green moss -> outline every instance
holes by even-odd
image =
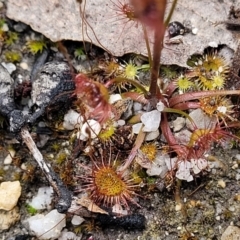
[[[84,52],[83,48],[79,47],[80,48],[77,48],[74,52],[75,59],[76,57],[79,61],[80,60],[86,57],[85,53]]]
[[[35,215],[37,213],[37,209],[36,209],[30,205],[28,204],[26,205],[26,209],[28,213],[28,214],[33,215]]]
[[[29,51],[30,52],[34,55],[38,53],[41,53],[45,47],[46,49],[47,47],[47,45],[45,40],[31,40],[27,42],[26,45]]]
[[[18,33],[9,31],[7,34],[7,39],[6,37],[5,43],[8,47],[9,46],[16,42],[18,39]]]
[[[14,63],[22,61],[21,60],[21,54],[19,52],[15,51],[6,51],[4,54],[6,61]]]
[[[2,168],[0,168],[0,176],[3,177],[5,173],[5,170]]]
[[[61,147],[59,143],[56,142],[51,145],[51,149],[57,152],[59,151]]]
[[[178,74],[177,69],[178,69],[177,66],[164,66],[162,65],[160,69],[161,74],[167,78],[171,79],[176,78]]]
[[[68,155],[64,152],[60,152],[57,156],[55,161],[56,161],[57,164],[61,164],[66,160],[67,156]]]
[[[232,219],[233,215],[233,212],[232,212],[227,209],[223,212],[223,215],[225,220],[229,220]]]
[[[4,19],[0,19],[0,28],[2,28],[5,23],[5,20]]]

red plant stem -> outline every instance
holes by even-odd
[[[174,104],[174,109],[183,110],[181,111],[185,110],[194,109],[200,108],[200,103],[198,102],[186,102],[182,103],[179,103],[175,105]]]
[[[157,93],[158,86],[157,83],[159,73],[160,63],[160,59],[162,47],[163,37],[163,32],[165,31],[161,30],[159,31],[156,29],[154,33],[154,38],[153,57],[153,63],[151,71],[151,80],[149,92],[150,92],[150,98],[154,99],[156,97]]]
[[[185,102],[192,100],[195,100],[201,98],[217,96],[226,95],[240,95],[240,90],[218,90],[216,91],[201,91],[197,92],[187,93],[173,97],[169,100],[169,107],[174,108],[175,106],[176,105],[180,103]]]
[[[130,98],[135,101],[143,104],[148,104],[149,102],[144,96],[143,94],[140,94],[136,92],[126,92],[121,94],[122,98]]]
[[[161,128],[162,133],[164,136],[169,146],[177,153],[178,157],[182,158],[186,158],[187,154],[188,154],[188,150],[187,148],[183,146],[178,144],[169,126],[167,119],[167,115],[164,111],[162,114],[162,118],[160,126]]]
[[[173,80],[167,85],[166,89],[164,89],[164,94],[168,96],[171,96],[177,88],[176,82],[177,81]]]
[[[134,159],[144,140],[146,135],[146,132],[144,132],[143,133],[142,128],[137,136],[134,147],[132,149],[125,163],[121,168],[120,166],[119,172],[122,173],[128,168]]]

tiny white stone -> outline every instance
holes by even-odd
[[[76,226],[81,225],[85,220],[85,219],[77,215],[74,215],[71,221],[72,224]]]
[[[180,204],[176,204],[175,209],[176,211],[180,211],[182,209],[182,205]]]
[[[132,126],[132,130],[134,134],[138,134],[139,133],[141,128],[142,128],[143,124],[141,123],[137,123]]]
[[[59,236],[58,240],[71,240],[69,239],[74,240],[81,240],[82,238],[82,234],[78,234],[78,236],[76,236],[76,234],[72,232],[62,232],[60,238]]]
[[[22,163],[21,166],[22,171],[23,170],[27,170],[27,167],[25,163]]]
[[[120,94],[111,94],[109,97],[109,103],[112,104],[120,100],[122,100],[122,98]]]
[[[210,117],[205,114],[200,108],[193,110],[189,115],[192,119],[194,122],[196,126],[193,125],[189,120],[190,119],[186,119],[186,125],[189,130],[195,130],[195,126],[196,127],[200,129],[205,129],[206,127],[211,128],[215,127],[217,120],[216,116]]]
[[[170,158],[169,157],[168,155],[163,155],[159,152],[160,153],[157,153],[156,157],[151,166],[152,167],[148,169],[146,173],[150,176],[160,176],[162,179],[168,171],[168,169],[166,163],[166,158]]]
[[[100,132],[101,131],[101,127],[100,123],[93,119],[89,119],[91,120],[86,120],[88,121],[84,123],[81,129],[81,135],[86,136],[84,137],[88,138],[90,137],[92,139],[96,138]]]
[[[238,164],[236,162],[234,165],[233,163],[232,169],[238,169]]]
[[[7,165],[11,164],[13,160],[13,156],[14,157],[16,153],[14,149],[10,149],[8,150],[9,154],[5,157],[4,162],[4,164]]]
[[[125,215],[129,214],[128,213],[128,211],[123,209],[121,205],[119,204],[115,204],[112,208],[112,212],[116,214]]]
[[[198,32],[198,28],[194,27],[193,29],[192,27],[192,32],[195,36]]]
[[[188,161],[184,161],[184,160],[178,163],[178,169],[176,173],[176,176],[178,179],[185,180],[188,182],[189,182],[193,180],[193,176],[191,175],[190,170],[192,166],[191,162]]]
[[[173,131],[176,132],[180,131],[184,126],[186,121],[185,118],[181,117],[177,117],[176,120],[175,120],[172,122],[173,126]]]
[[[54,209],[46,215],[45,216],[42,214],[38,214],[29,218],[26,220],[29,224],[29,226],[30,230],[34,232],[38,239],[59,239],[57,238],[61,235],[61,231],[66,225],[66,216],[67,215],[58,213],[56,209]]]
[[[142,110],[143,106],[141,103],[135,102],[133,104],[133,110],[134,112],[138,112]]]
[[[52,158],[54,158],[54,154],[48,154],[48,158],[54,159]]]
[[[158,102],[156,107],[159,112],[162,112],[164,110],[165,106],[160,100],[159,102]]]
[[[218,184],[217,185],[222,188],[225,188],[226,186],[226,182],[221,179],[219,181],[218,179]]]
[[[5,23],[4,23],[1,28],[2,31],[5,32],[9,31],[9,28],[7,24]]]
[[[191,159],[192,167],[192,171],[193,169],[194,174],[196,174],[200,173],[203,169],[207,168],[208,164],[208,161],[207,163],[206,159],[201,158],[199,159]]]
[[[80,132],[82,131],[78,131],[76,135],[78,137],[76,138],[83,141],[87,141],[88,137],[87,137]]]
[[[1,63],[4,68],[6,68],[10,75],[11,73],[12,75],[12,71],[13,73],[16,69],[16,68],[15,64],[11,63],[7,63],[3,62]]]
[[[155,139],[159,136],[160,133],[158,129],[155,131],[149,132],[146,134],[145,141],[151,141]]]
[[[235,157],[237,160],[240,160],[240,154],[236,154]]]
[[[221,113],[226,114],[227,110],[227,107],[225,106],[220,106],[216,109]]]
[[[158,130],[160,124],[161,118],[161,113],[157,110],[152,110],[154,111],[147,112],[143,114],[142,113],[141,120],[144,125],[143,130],[145,132],[152,132]]]
[[[77,112],[71,109],[64,115],[64,120],[63,125],[64,129],[69,130],[74,130],[72,129],[76,128],[80,127],[83,121],[83,117]]]
[[[22,62],[19,64],[22,69],[27,70],[29,69],[29,67],[27,63],[26,62]]]
[[[120,118],[117,122],[118,126],[124,126],[126,124],[125,120],[121,119]]]
[[[178,159],[177,158],[177,157],[174,158],[166,157],[165,160],[166,165],[168,169],[169,170],[175,169],[174,168],[176,164]]]
[[[34,196],[31,202],[29,202],[29,205],[38,210],[46,209],[50,209],[51,208],[51,204],[53,197],[53,192],[54,194],[52,187],[43,187],[39,188],[37,195]]]

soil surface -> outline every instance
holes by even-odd
[[[193,239],[208,240],[219,239],[228,226],[233,225],[240,228],[240,191],[239,187],[240,179],[240,163],[238,142],[224,148],[213,145],[209,154],[214,156],[207,170],[203,172],[190,182],[179,182],[166,189],[167,182],[156,177],[143,176],[144,180],[134,199],[141,207],[129,203],[130,210],[129,215],[138,213],[141,219],[143,215],[146,219],[144,230],[140,219],[135,222],[140,225],[134,225],[133,229],[128,229],[129,225],[136,220],[134,215],[124,220],[122,224],[114,223],[110,227],[107,220],[99,220],[95,213],[89,212],[84,216],[85,220],[83,226],[75,227],[71,224],[71,213],[67,218],[67,225],[65,229],[72,231],[84,239],[105,240],[122,240],[126,239],[141,240],[172,240],[177,239],[188,240]],[[34,31],[29,26],[9,20],[5,16],[5,9],[4,5],[1,9],[1,17],[9,27],[9,31],[15,32],[18,28],[18,39],[8,46],[4,41],[1,50],[0,62],[10,63],[6,53],[10,51],[18,53],[20,58],[12,63],[17,68],[10,74],[15,82],[15,100],[21,109],[26,105],[26,98],[29,94],[27,87],[38,68],[46,61],[61,61],[68,62],[66,56],[70,57],[70,63],[78,70],[88,71],[101,61],[109,57],[104,51],[96,47],[87,45],[88,50],[84,52],[89,55],[88,61],[83,57],[75,58],[74,53],[76,48],[84,48],[82,43],[67,41],[63,43],[67,49],[68,55],[61,53],[56,45]],[[54,106],[47,109],[43,116],[37,119],[29,128],[33,138],[47,162],[51,164],[54,170],[73,193],[79,196],[75,191],[78,186],[81,176],[85,170],[82,166],[92,168],[91,161],[83,154],[83,150],[87,143],[76,140],[74,136],[77,132],[63,130],[61,126],[64,114],[71,106],[66,106],[60,110]],[[25,220],[32,215],[27,207],[27,203],[37,192],[40,187],[49,185],[44,175],[22,141],[19,133],[12,133],[8,132],[9,122],[1,116],[0,123],[0,182],[20,180],[22,188],[22,193],[17,205],[20,212],[20,220],[8,229],[0,233],[1,239],[37,239],[26,227]],[[34,38],[44,39],[47,47],[40,53],[33,55],[26,46],[27,41]],[[9,148],[13,148],[16,153],[11,164],[7,165],[3,164]],[[130,148],[121,152],[122,158],[127,158],[135,139],[133,138],[129,144]],[[105,145],[95,141],[96,151],[96,156],[101,153],[100,148],[104,150]],[[25,82],[26,97],[24,96],[21,82]],[[129,60],[131,56],[124,56],[118,61]],[[120,139],[116,138],[114,143],[120,145]],[[143,81],[147,79],[147,74],[143,73]],[[113,150],[113,156],[118,154]],[[160,143],[162,139],[155,140]],[[126,141],[124,134],[122,139]],[[56,196],[53,208],[57,200]],[[46,60],[43,55],[47,54]],[[44,210],[44,214],[48,212]]]

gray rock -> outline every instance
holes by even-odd
[[[7,230],[12,226],[18,221],[20,220],[20,216],[18,207],[13,208],[11,211],[8,211],[0,210],[0,232],[4,231],[2,230]]]
[[[23,22],[31,26],[35,30],[43,34],[54,42],[62,40],[87,41],[103,48],[115,56],[119,56],[131,52],[147,55],[146,45],[142,28],[138,22],[127,19],[123,12],[121,13],[123,5],[117,0],[108,1],[104,0],[84,0],[80,6],[84,15],[88,17],[83,19],[79,6],[79,1],[71,0],[61,0],[57,2],[49,0],[44,1],[40,0],[9,0],[7,3],[7,16],[12,19]],[[234,40],[232,33],[228,31],[222,22],[228,18],[228,10],[231,5],[231,1],[227,0],[220,1],[216,0],[211,1],[207,0],[197,1],[179,0],[173,15],[171,21],[177,21],[182,23],[188,21],[193,29],[197,31],[184,34],[181,42],[177,44],[164,44],[161,59],[162,64],[174,64],[187,67],[186,62],[189,57],[194,54],[202,54],[204,49],[211,46],[225,45],[231,49],[236,50],[238,42]],[[148,36],[152,45],[152,32],[148,29]],[[169,10],[172,2],[168,0],[167,14]],[[166,35],[164,43],[168,42],[168,38]]]
[[[226,230],[224,232],[221,237],[221,240],[240,240],[240,228],[235,226],[228,226]]]
[[[19,181],[16,181],[12,182],[2,182],[0,186],[0,197],[1,195],[0,202],[0,209],[8,211],[14,208],[16,205],[21,194],[21,188],[20,183]]]

